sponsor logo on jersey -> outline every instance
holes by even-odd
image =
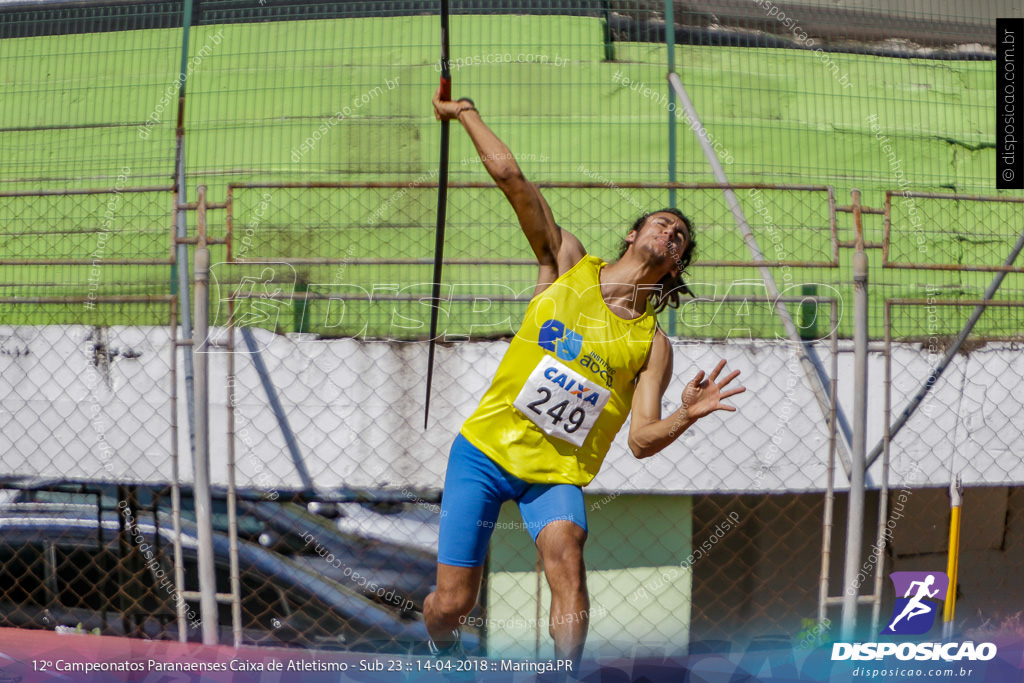
[[[551,319],[543,323],[539,332],[538,344],[544,349],[555,352],[557,357],[566,361],[571,361],[577,358],[582,350],[583,336],[571,329],[567,329],[561,321]]]
[[[572,395],[581,397],[582,401],[596,406],[599,399],[599,392],[588,387],[567,375],[567,373],[560,372],[556,367],[547,367],[544,372],[544,376],[553,383],[565,390]]]

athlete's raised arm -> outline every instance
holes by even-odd
[[[686,386],[681,397],[682,405],[665,419],[661,419],[661,399],[671,379],[672,367],[672,356],[671,345],[666,336],[659,330],[655,335],[647,362],[639,374],[633,399],[628,444],[636,458],[645,458],[654,455],[672,443],[698,419],[718,410],[735,411],[735,407],[722,403],[722,400],[745,391],[744,387],[725,389],[740,373],[737,369],[719,381],[719,377],[727,361],[721,360],[706,378],[703,369]]]
[[[469,134],[486,169],[510,202],[540,266],[539,284],[549,283],[574,266],[586,253],[578,239],[555,223],[550,208],[535,185],[526,179],[508,147],[485,124],[471,100],[441,101],[438,90],[433,99],[436,118],[458,120]]]

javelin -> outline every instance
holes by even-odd
[[[449,151],[449,120],[441,120],[441,141],[435,238],[435,253],[431,301],[432,305],[431,312],[430,335],[428,345],[428,366],[426,384],[426,397],[424,419],[424,430],[428,426],[430,400],[440,297],[447,195]],[[441,62],[440,99],[446,101],[451,99],[451,78],[449,60],[449,13],[448,0],[441,0]]]

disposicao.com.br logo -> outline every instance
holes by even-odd
[[[894,572],[889,575],[897,596],[890,621],[879,635],[923,635],[933,627],[940,605],[946,598],[949,587],[949,578],[944,572]],[[879,660],[894,655],[898,660],[935,661],[985,661],[993,659],[997,653],[997,647],[992,643],[976,644],[970,640],[965,642],[945,642],[898,643],[888,642],[850,643],[837,642],[833,644],[831,660]]]
[[[935,615],[938,611],[938,603],[945,600],[949,585],[948,576],[942,572],[894,572],[890,574],[897,596],[890,624],[880,632],[884,634],[919,635],[926,633],[933,627]]]

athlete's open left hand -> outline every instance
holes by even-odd
[[[701,370],[687,385],[682,394],[682,403],[686,408],[688,417],[695,420],[719,410],[735,412],[736,407],[722,403],[723,400],[744,392],[746,387],[736,387],[726,390],[727,386],[740,374],[740,370],[735,370],[719,381],[719,376],[725,367],[726,362],[723,358],[716,366],[708,376]]]

